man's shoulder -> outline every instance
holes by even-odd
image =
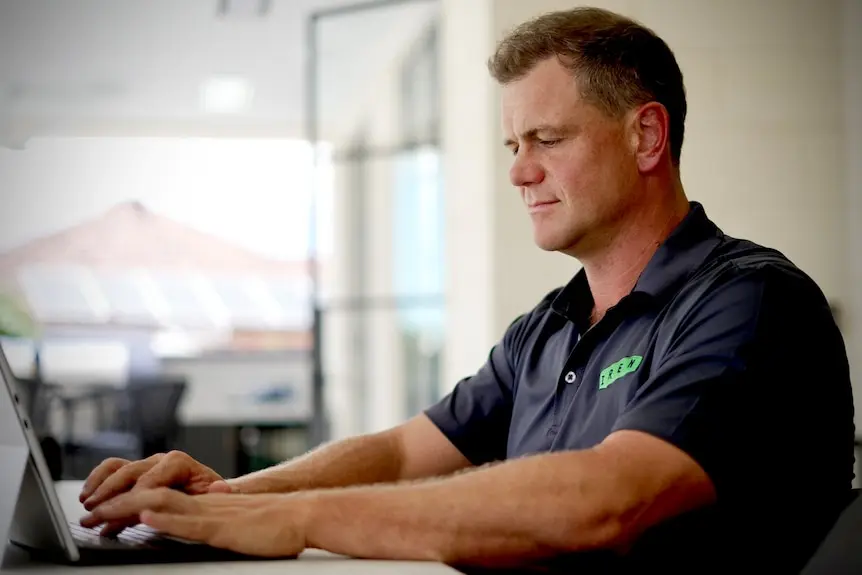
[[[688,285],[708,284],[717,287],[736,281],[746,281],[752,286],[761,286],[768,283],[772,288],[806,288],[821,292],[813,278],[799,267],[782,252],[776,249],[764,246],[749,240],[726,237],[704,263],[690,278]]]
[[[697,270],[695,270],[677,294],[672,305],[686,307],[694,306],[701,307],[708,301],[721,306],[725,305],[725,293],[730,298],[747,298],[747,304],[740,309],[750,308],[754,315],[765,306],[777,306],[788,312],[809,310],[818,313],[830,313],[827,299],[822,289],[813,278],[799,267],[781,251],[748,240],[726,237]]]

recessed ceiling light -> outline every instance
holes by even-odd
[[[249,82],[242,77],[228,76],[219,76],[208,79],[201,88],[201,106],[205,112],[217,114],[229,114],[242,112],[249,107],[253,98],[253,88]]]
[[[253,17],[264,17],[269,13],[271,6],[271,0],[219,0],[218,12],[221,16],[246,18]]]

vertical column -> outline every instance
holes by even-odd
[[[445,206],[446,284],[446,334],[443,389],[475,370],[486,355],[494,334],[492,316],[494,293],[492,284],[493,228],[494,207],[491,202],[494,176],[494,88],[484,67],[484,57],[493,47],[492,0],[442,0],[441,59],[442,83],[442,135]]]
[[[404,418],[404,406],[405,388],[402,347],[396,309],[387,308],[373,308],[368,312],[366,337],[368,343],[366,349],[368,360],[366,405],[367,409],[366,430],[379,431],[402,422]],[[396,158],[389,154],[370,159],[368,166],[367,246],[370,259],[365,262],[370,294],[377,297],[394,295],[394,240],[395,168]],[[395,73],[388,73],[377,80],[376,97],[369,118],[368,128],[372,147],[390,148],[400,141],[400,76]]]
[[[843,39],[842,60],[843,64],[844,152],[845,241],[846,283],[843,322],[850,361],[856,408],[856,422],[857,432],[862,432],[862,255],[862,189],[862,73],[862,34],[862,3],[857,0],[842,0]]]

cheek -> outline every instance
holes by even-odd
[[[554,181],[559,194],[566,200],[573,200],[583,195],[581,192],[589,183],[590,174],[585,170],[583,166],[572,163],[566,163],[559,166],[554,171]]]
[[[577,198],[581,202],[591,199],[598,201],[616,196],[623,187],[631,169],[632,157],[627,157],[619,139],[612,134],[603,134],[586,141],[581,141],[554,162],[556,177],[565,196]]]
[[[577,153],[569,153],[557,158],[551,165],[548,170],[557,192],[565,203],[578,203],[582,204],[591,198],[598,191],[597,187],[601,179],[601,169],[596,157],[591,154]]]

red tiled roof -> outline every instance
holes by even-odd
[[[94,269],[120,269],[143,268],[166,270],[186,269],[202,273],[252,274],[257,276],[282,275],[301,275],[306,273],[306,263],[302,261],[284,261],[262,256],[217,237],[191,228],[167,217],[156,214],[137,202],[128,202],[114,207],[99,218],[37,240],[0,255],[0,277],[9,278],[24,266],[47,264],[73,265]]]

